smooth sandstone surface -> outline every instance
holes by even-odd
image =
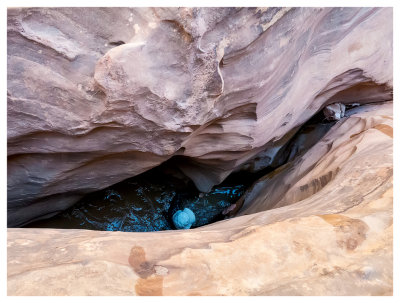
[[[393,177],[393,114],[391,102],[355,108],[341,120],[313,147],[303,155],[288,163],[292,168],[279,171],[262,178],[248,193],[242,209],[237,217],[192,230],[142,233],[104,232],[83,230],[25,229],[12,228],[8,230],[8,295],[393,295]],[[263,182],[262,189],[256,186]]]
[[[199,190],[205,192],[260,153],[274,155],[274,150],[288,140],[286,135],[301,125],[325,106],[334,103],[368,103],[392,100],[392,8],[78,8],[43,8],[9,8],[8,13],[8,57],[7,114],[8,130],[8,226],[13,227],[56,214],[74,204],[84,195],[141,173],[177,155],[183,156],[179,168],[193,180]]]

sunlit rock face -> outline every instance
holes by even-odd
[[[392,10],[388,8],[73,8],[22,8],[8,10],[8,131],[8,226],[16,226],[57,213],[76,202],[83,195],[144,172],[175,155],[185,156],[178,166],[192,180],[200,191],[206,192],[259,153],[284,144],[288,134],[327,104],[357,102],[361,104],[391,99],[392,75]]]
[[[288,163],[289,169],[283,168],[258,180],[253,188],[249,190],[239,216],[195,229],[146,233],[131,233],[79,230],[33,229],[8,229],[8,295],[393,295],[393,117],[392,102],[375,105],[361,106],[346,112],[346,116],[333,126],[319,142],[301,156]],[[262,188],[256,187],[263,182]]]

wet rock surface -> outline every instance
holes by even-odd
[[[223,218],[221,214],[223,210],[237,200],[244,192],[244,185],[228,186],[220,186],[205,194],[199,194],[191,180],[182,180],[169,175],[165,175],[160,169],[154,169],[146,173],[119,183],[101,191],[88,195],[70,208],[51,218],[34,222],[23,227],[30,228],[51,228],[82,229],[135,232],[145,232],[176,229],[172,221],[173,216],[177,211],[188,208],[194,212],[196,220],[191,226],[193,228],[212,223]]]

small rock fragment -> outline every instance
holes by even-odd
[[[221,214],[226,215],[232,211],[236,208],[236,203],[232,204],[221,212],[223,213]]]
[[[345,105],[341,103],[334,103],[336,104],[331,104],[327,106],[323,109],[323,111],[325,118],[329,121],[337,121],[344,117],[345,109]]]

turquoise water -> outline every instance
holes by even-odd
[[[63,212],[49,219],[34,222],[24,227],[48,228],[81,229],[116,231],[145,232],[174,229],[172,218],[173,213],[179,209],[190,208],[196,216],[196,220],[192,228],[212,223],[223,218],[221,212],[237,200],[244,192],[244,185],[215,187],[210,193],[200,195],[191,182],[164,175],[157,168],[146,173],[124,181],[92,194],[86,196],[79,202]]]

